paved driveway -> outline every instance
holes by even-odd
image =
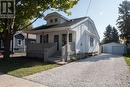
[[[98,56],[97,56],[81,60],[80,61],[71,63],[60,67],[43,72],[39,73],[26,77],[26,79],[40,83],[46,85],[50,87],[128,87],[129,84],[128,84],[130,80],[128,78],[130,73],[128,68],[125,62],[123,57],[119,56],[116,56],[108,54],[103,54]]]

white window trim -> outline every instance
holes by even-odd
[[[93,37],[90,37],[90,47],[94,47],[94,39]],[[92,38],[93,40],[92,39],[93,42],[91,42],[91,40]]]

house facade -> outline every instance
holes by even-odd
[[[40,26],[35,28],[30,31],[29,31],[26,33],[32,34],[36,34],[36,43],[34,44],[29,44],[27,48],[27,55],[31,57],[37,57],[44,58],[44,60],[48,60],[46,58],[52,57],[51,58],[57,54],[59,54],[61,55],[60,59],[61,58],[68,60],[70,59],[69,56],[73,54],[84,53],[99,53],[99,43],[100,43],[99,39],[100,39],[97,31],[93,21],[88,17],[84,17],[73,19],[68,19],[56,12],[49,14],[44,18],[47,22],[47,24],[45,25]]]
[[[14,40],[11,40],[10,48],[11,48],[10,50],[12,51],[12,47],[13,47],[13,52],[16,53],[22,53],[26,52],[27,36],[27,34],[22,31],[18,31],[14,34],[13,39]],[[28,39],[28,43],[35,43],[36,41],[36,35],[31,35],[33,34],[29,35]],[[3,51],[4,47],[3,42],[4,41],[0,40],[0,51]],[[13,41],[13,42],[12,43],[12,41]],[[12,44],[13,44],[14,45],[12,45]]]

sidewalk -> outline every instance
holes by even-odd
[[[4,74],[1,74],[0,77],[0,87],[48,87],[41,84],[37,83],[27,80],[15,77],[8,75]]]

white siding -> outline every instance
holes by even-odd
[[[85,53],[98,52],[99,50],[99,39],[97,38],[98,36],[97,37],[94,30],[96,29],[92,29],[95,27],[92,27],[92,23],[91,25],[90,22],[87,21],[83,23],[74,29],[72,29],[76,31],[76,53],[82,52]],[[91,47],[90,44],[90,37],[93,37],[94,41],[94,46]]]
[[[66,20],[61,17],[57,15],[53,15],[51,16],[50,16],[46,19],[47,23],[47,25],[51,25],[58,24],[65,22]],[[54,20],[53,21],[51,24],[50,20]],[[57,19],[57,22],[55,22],[55,19]]]

